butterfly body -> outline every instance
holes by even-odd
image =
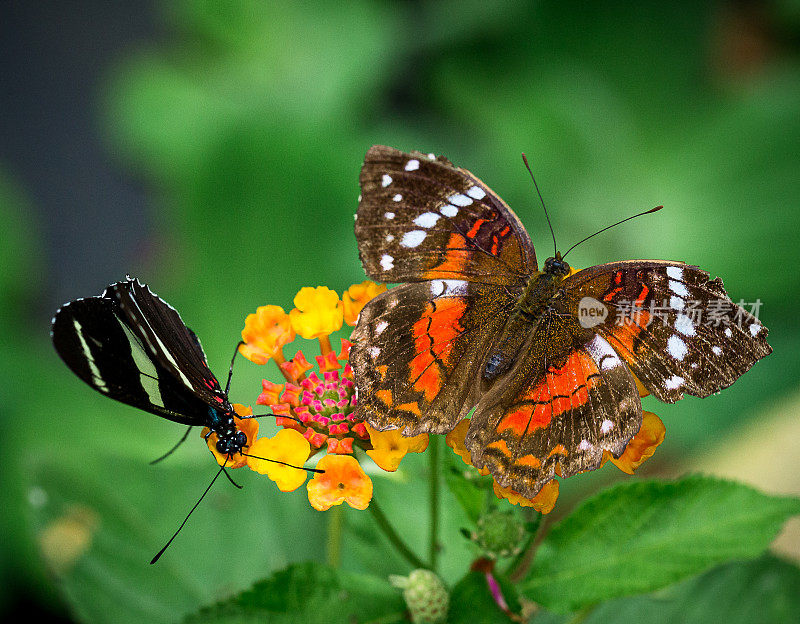
[[[208,427],[217,437],[216,448],[220,453],[230,456],[241,451],[247,443],[246,435],[238,429],[234,420],[234,410],[218,381],[209,369],[204,352],[196,336],[183,322],[176,310],[135,279],[128,279],[108,286],[100,296],[75,300],[62,306],[53,317],[51,334],[56,351],[72,372],[97,391],[111,398],[180,424]]]
[[[598,467],[606,450],[618,457],[641,426],[642,412],[636,379],[661,401],[674,402],[687,393],[701,398],[728,386],[770,351],[764,326],[729,299],[720,279],[686,263],[657,260],[622,261],[573,271],[558,252],[539,269],[531,240],[515,213],[476,176],[440,157],[374,145],[367,154],[360,178],[362,194],[354,225],[361,259],[368,276],[381,282],[405,282],[370,301],[359,316],[351,357],[360,398],[356,414],[380,430],[399,428],[406,435],[448,432],[472,412],[466,443],[476,467],[487,467],[499,483],[532,498],[556,473],[564,477]],[[692,304],[718,311],[718,323],[704,323],[692,312]]]
[[[556,301],[559,296],[558,288],[563,279],[569,272],[569,266],[559,258],[557,263],[555,258],[548,258],[545,264],[545,272],[532,274],[521,294],[496,344],[492,349],[483,371],[483,379],[491,380],[507,371],[511,366],[522,349],[527,337],[545,313]]]

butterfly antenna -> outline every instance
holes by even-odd
[[[557,245],[552,225],[546,207],[544,200],[527,159],[526,155],[522,152],[522,158],[527,169],[532,179],[541,203],[543,207],[554,245],[554,256],[557,255]]]
[[[235,348],[233,356],[230,364],[228,377],[225,389],[225,394],[228,395],[231,383],[233,368],[236,356],[239,352],[240,347],[246,343],[241,339],[237,344]]]
[[[240,452],[243,456],[261,460],[276,463],[285,466],[297,469],[321,474],[325,472],[325,470],[315,468],[311,468],[300,466],[298,466],[278,460],[271,459],[260,457],[245,453],[246,452]]]
[[[634,215],[603,228],[600,230],[583,239],[568,249],[566,253],[563,254],[562,259],[573,249],[589,239],[609,229],[632,219],[661,210],[664,206],[658,206],[651,209]]]
[[[220,468],[197,502],[195,504],[177,530],[165,545],[153,558],[150,562],[151,565],[156,563],[185,525],[191,515],[206,495],[220,475],[224,470],[227,458],[225,462]]]

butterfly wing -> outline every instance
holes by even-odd
[[[618,457],[641,426],[642,414],[640,400],[631,371],[602,337],[581,327],[575,318],[555,304],[541,316],[529,336],[524,351],[526,355],[482,397],[475,409],[465,441],[475,467],[487,466],[497,482],[531,498],[557,474],[564,477],[599,467],[605,449]]]
[[[608,341],[647,389],[662,401],[675,402],[685,393],[703,398],[731,385],[757,361],[770,353],[772,349],[766,341],[768,330],[753,316],[729,299],[720,278],[709,279],[709,274],[697,267],[678,262],[637,260],[596,266],[578,272],[564,281],[570,314],[581,315],[581,301],[590,296],[610,311],[604,321],[593,328]]]
[[[361,313],[353,336],[354,344],[349,354],[358,390],[357,416],[380,430],[400,428],[407,437],[426,432],[447,433],[474,406],[480,395],[480,371],[492,342],[510,314],[516,300],[515,291],[507,287],[452,280],[435,280],[402,285],[385,292],[368,303]]]
[[[530,238],[518,218],[497,195],[469,171],[454,166],[444,158],[417,152],[407,153],[385,146],[372,146],[367,153],[360,175],[361,197],[356,216],[355,232],[362,264],[370,278],[385,282],[411,282],[436,279],[454,279],[501,285],[522,285],[537,268],[535,255]]]
[[[93,388],[114,399],[176,422],[192,425],[204,425],[208,419],[208,406],[221,407],[227,400],[216,379],[208,369],[204,353],[194,333],[185,326],[177,312],[136,280],[129,279],[109,286],[101,296],[81,299],[65,304],[53,318],[52,335],[55,348],[62,359],[75,374]]]

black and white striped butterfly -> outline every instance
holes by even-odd
[[[219,437],[215,447],[220,453],[229,456],[241,451],[247,442],[246,435],[237,428],[234,419],[234,412],[227,395],[231,378],[224,391],[210,369],[198,338],[183,322],[177,311],[136,279],[130,278],[108,286],[100,296],[80,299],[67,303],[57,311],[52,322],[52,339],[59,356],[76,375],[93,388],[111,398],[175,422],[193,426],[206,426]]]
[[[52,321],[52,339],[57,352],[70,369],[87,384],[106,396],[169,420],[190,426],[203,426],[209,429],[207,436],[217,434],[216,449],[225,459],[213,479],[173,536],[150,562],[155,563],[175,538],[233,456],[238,453],[254,458],[244,451],[248,443],[246,434],[238,428],[234,419],[235,412],[228,399],[233,359],[224,391],[209,368],[204,352],[196,335],[185,325],[177,311],[136,279],[129,278],[108,286],[100,296],[75,300],[60,307]],[[324,472],[318,469],[292,465],[268,458],[257,458],[312,472]]]

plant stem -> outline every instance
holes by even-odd
[[[440,476],[439,445],[439,436],[433,435],[430,438],[428,451],[429,465],[429,474],[430,488],[429,497],[430,525],[429,558],[431,570],[436,571],[438,561],[439,539],[438,535],[439,531]]]
[[[331,508],[328,513],[327,542],[327,551],[326,556],[328,565],[334,568],[339,568],[341,561],[341,547],[344,509],[342,505],[338,505]]]
[[[391,525],[374,497],[373,498],[368,508],[378,526],[383,532],[402,557],[406,559],[414,568],[428,568],[429,566],[414,554],[408,546],[402,540]]]

